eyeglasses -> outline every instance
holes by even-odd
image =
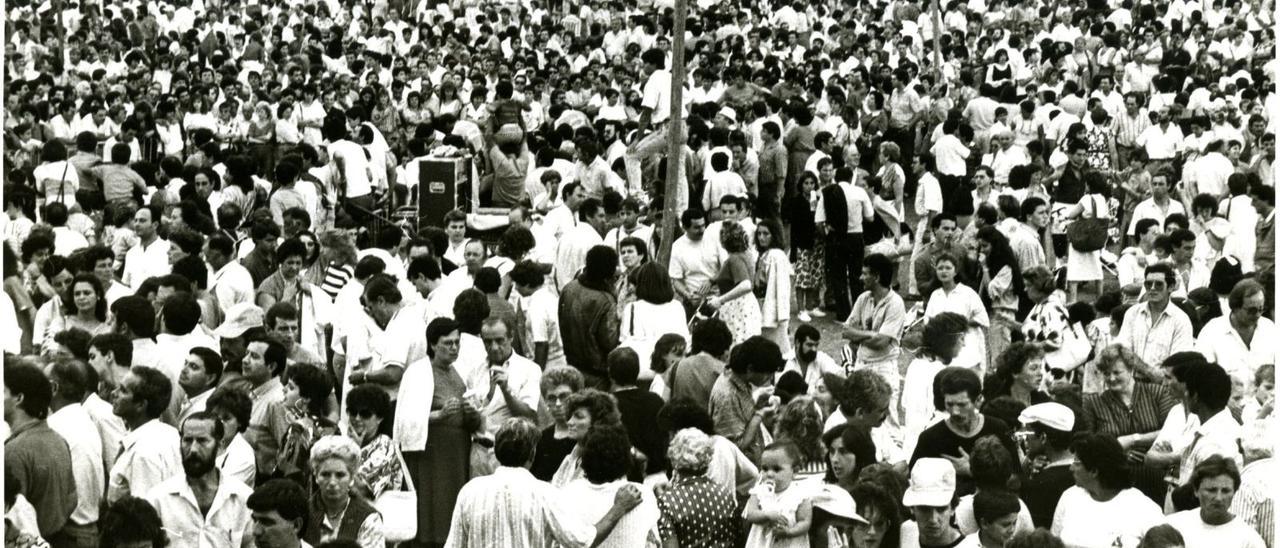
[[[1144,288],[1148,290],[1162,290],[1166,288],[1166,282],[1157,280],[1149,280],[1144,282]]]
[[[1262,315],[1264,311],[1264,307],[1260,306],[1248,306],[1242,308],[1243,311],[1251,315]]]
[[[364,419],[369,419],[374,417],[377,415],[374,411],[367,409],[349,409],[347,414],[351,417],[359,418]]]

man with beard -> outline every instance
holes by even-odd
[[[251,488],[235,478],[222,476],[215,464],[219,441],[223,436],[223,424],[212,413],[196,412],[181,424],[181,453],[184,474],[171,477],[151,490],[146,498],[157,511],[170,537],[179,540],[178,544],[230,548],[250,545],[249,527],[251,522],[247,501],[252,492]]]

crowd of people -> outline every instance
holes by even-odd
[[[1272,0],[889,1],[808,3],[697,1],[677,41],[672,1],[253,2],[69,0],[5,3],[3,287],[5,547],[492,547],[496,546],[965,548],[1275,547],[1274,134],[1280,123]],[[447,216],[400,221],[393,212],[446,199],[426,180],[424,159],[455,159],[472,171]],[[673,72],[685,74],[681,104],[672,105]]]

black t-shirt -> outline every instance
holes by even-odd
[[[1074,485],[1074,479],[1069,465],[1063,464],[1048,467],[1024,480],[1020,493],[1036,527],[1051,528],[1053,516],[1061,496],[1066,490]]]
[[[1006,423],[997,418],[984,415],[984,424],[976,435],[966,438],[960,436],[947,426],[947,422],[943,420],[931,426],[920,434],[917,445],[910,461],[912,466],[919,458],[943,458],[947,456],[959,457],[962,449],[970,455],[977,440],[988,435],[996,435],[1009,452],[1015,467],[1020,470],[1017,447],[1007,434],[1010,430]],[[957,477],[957,497],[973,493],[973,482],[971,478]]]
[[[623,425],[627,431],[631,444],[648,458],[647,473],[663,472],[666,468],[666,459],[667,441],[665,432],[656,427],[658,414],[664,403],[661,397],[651,392],[638,389],[630,389],[614,393]]]
[[[576,444],[576,440],[569,438],[557,439],[554,435],[555,428],[554,424],[543,431],[537,446],[533,463],[530,469],[532,475],[538,479],[549,482],[559,468],[564,459],[571,453]]]

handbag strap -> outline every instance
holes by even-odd
[[[635,302],[633,302],[628,304],[630,320],[630,331],[629,335],[634,337],[635,325]]]
[[[64,170],[62,174],[60,182],[59,195],[59,202],[66,203],[65,198],[65,184],[67,171],[69,167],[69,162],[64,160]]]
[[[400,465],[405,487],[404,491],[413,492],[417,492],[413,484],[412,478],[408,471],[408,467],[401,450],[398,446],[394,446],[393,445],[397,460]]]

